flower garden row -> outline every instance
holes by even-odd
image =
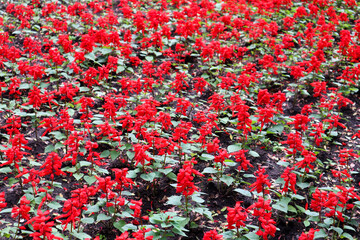
[[[13,239],[162,239],[285,239],[290,234],[293,239],[355,239],[358,234],[360,201],[358,168],[360,132],[357,128],[360,123],[357,106],[359,94],[360,29],[359,8],[355,0],[336,1],[332,0],[224,0],[218,1],[166,0],[154,1],[122,0],[54,1],[29,0],[9,2],[1,5],[0,32],[0,175],[3,180],[0,184],[0,236]],[[285,225],[291,223],[298,228],[287,234]]]

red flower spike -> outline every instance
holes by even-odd
[[[259,168],[255,173],[256,179],[256,181],[252,184],[250,186],[251,190],[250,190],[251,192],[255,190],[258,192],[256,193],[261,193],[268,194],[269,192],[269,191],[266,187],[267,185],[270,189],[271,185],[271,184],[267,177],[269,176],[266,174],[264,174],[266,170],[264,168],[260,167]]]
[[[50,179],[53,180],[55,175],[57,176],[62,175],[67,175],[61,170],[62,162],[63,162],[61,158],[59,157],[57,153],[53,152],[51,152],[47,157],[45,160],[44,164],[41,167],[42,169],[39,173],[40,176],[46,176],[50,175]]]
[[[281,176],[281,178],[283,178],[285,182],[284,186],[282,190],[282,192],[288,192],[289,184],[290,186],[290,188],[295,195],[297,192],[295,188],[296,182],[296,174],[291,172],[293,169],[294,171],[294,167],[290,168],[291,167],[287,167],[284,172]]]
[[[310,232],[305,233],[303,232],[299,238],[299,240],[312,240],[314,239],[314,235],[317,231],[321,231],[318,229],[314,230],[312,227],[309,231]]]
[[[228,212],[227,219],[227,224],[228,222],[227,228],[229,229],[233,229],[237,228],[238,229],[241,227],[245,227],[245,222],[247,218],[247,213],[245,209],[241,206],[239,205],[243,202],[236,202],[236,204],[234,208],[227,207]]]
[[[215,230],[211,230],[207,232],[204,235],[203,240],[223,240],[223,236],[218,234],[219,233]]]
[[[179,172],[177,176],[177,183],[176,192],[178,193],[182,193],[185,197],[190,196],[196,191],[199,189],[194,185],[193,181],[194,177],[193,175],[198,176],[205,176],[193,168],[193,164],[196,164],[197,162],[193,160],[194,158],[190,161],[185,161],[183,167]]]
[[[30,220],[30,216],[29,213],[31,209],[30,206],[27,206],[31,203],[29,202],[31,201],[27,200],[26,196],[23,196],[20,201],[20,207],[16,206],[13,207],[11,213],[11,217],[15,219],[18,217],[19,217],[26,220]]]
[[[7,206],[7,204],[5,198],[5,192],[1,192],[0,195],[0,211]]]

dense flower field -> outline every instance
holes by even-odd
[[[0,225],[0,239],[80,239],[153,240],[288,239],[360,239],[360,172],[360,128],[359,93],[360,61],[360,8],[355,0],[119,0],[8,0],[0,4]]]

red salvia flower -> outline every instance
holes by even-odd
[[[39,109],[44,101],[43,96],[41,93],[41,91],[37,86],[33,86],[33,87],[29,92],[28,97],[29,101],[23,105],[32,105],[35,109]]]
[[[270,175],[264,174],[266,170],[264,168],[260,167],[259,168],[255,173],[256,177],[256,181],[252,184],[250,186],[251,190],[250,190],[251,192],[255,190],[259,193],[268,194],[269,192],[269,191],[266,187],[267,185],[270,189],[271,185],[271,184],[267,177]]]
[[[45,176],[50,175],[50,179],[53,180],[55,175],[57,176],[62,175],[66,175],[61,169],[62,164],[62,160],[58,155],[57,153],[53,152],[51,152],[47,157],[45,160],[44,164],[41,166],[42,170],[39,173],[40,176]]]
[[[292,124],[296,125],[294,126],[296,130],[300,130],[304,132],[308,129],[308,128],[307,124],[311,121],[310,120],[307,115],[298,114],[294,116],[291,116],[292,119],[294,119],[294,121],[288,122],[289,125]]]
[[[324,122],[328,122],[329,124],[328,128],[326,129],[331,130],[334,128],[337,128],[339,126],[343,128],[344,129],[346,129],[346,126],[338,121],[342,119],[341,118],[339,115],[332,114],[330,117],[330,119],[326,119],[322,121]]]
[[[30,236],[32,236],[34,240],[41,240],[46,239],[50,240],[55,239],[63,239],[60,237],[56,237],[56,236],[52,234],[52,227],[54,226],[54,222],[52,221],[48,221],[51,217],[47,215],[49,215],[50,211],[46,210],[48,211],[43,212],[40,210],[37,211],[37,216],[34,217],[25,223],[27,224],[31,224],[31,225],[36,232],[30,234]]]
[[[260,131],[261,132],[265,124],[270,122],[274,124],[276,124],[277,123],[270,119],[278,112],[272,108],[273,107],[267,106],[264,108],[260,107],[256,110],[257,114],[255,117],[258,117],[258,122],[261,122],[261,126]]]
[[[1,127],[1,128],[6,129],[7,133],[8,134],[10,139],[12,139],[12,137],[14,134],[18,134],[20,133],[21,123],[21,118],[19,117],[14,116],[12,117],[11,117],[6,120],[6,124]]]
[[[20,201],[20,207],[16,206],[13,207],[11,213],[11,217],[15,219],[17,218],[21,218],[26,220],[30,220],[30,216],[29,213],[31,209],[30,205],[29,207],[30,201],[25,197],[27,196],[23,196]]]
[[[215,162],[219,162],[224,165],[224,163],[225,159],[229,158],[229,155],[226,149],[221,148],[221,149],[218,150],[218,154],[215,156],[214,161]]]
[[[290,133],[287,135],[287,139],[286,141],[282,141],[281,144],[288,144],[290,148],[291,149],[286,149],[288,155],[289,154],[294,155],[298,152],[302,152],[304,149],[304,147],[302,143],[302,139],[300,133],[296,132],[297,133]]]
[[[317,231],[321,231],[318,229],[314,230],[312,227],[309,231],[310,232],[305,233],[303,232],[299,238],[299,240],[312,240],[314,239],[314,235]]]
[[[315,211],[317,212],[321,212],[322,209],[325,205],[325,203],[327,199],[327,193],[324,191],[322,191],[317,188],[316,188],[314,193],[312,195],[312,199],[310,204],[310,208]]]
[[[210,108],[210,109],[214,109],[215,111],[219,111],[223,109],[224,109],[225,105],[224,95],[221,95],[215,92],[210,98],[209,96],[209,101],[207,102],[211,103]]]
[[[305,169],[306,173],[309,173],[309,169],[314,169],[314,166],[312,165],[310,165],[316,161],[316,157],[315,153],[312,152],[305,149],[306,150],[303,150],[301,154],[304,158],[300,161],[294,164],[296,165],[293,165],[299,167],[297,168]]]
[[[181,123],[174,129],[173,138],[174,141],[186,143],[187,138],[187,134],[188,134],[192,126],[191,122],[186,122],[181,120]]]
[[[245,153],[249,151],[247,150],[242,149],[236,152],[230,154],[235,156],[235,158],[236,162],[240,162],[240,164],[237,169],[238,169],[238,171],[244,170],[247,171],[249,167],[253,167],[253,166],[248,159],[246,159]]]
[[[227,228],[230,229],[238,229],[242,227],[245,227],[245,222],[247,218],[247,212],[241,205],[242,202],[236,202],[236,204],[234,208],[227,207],[228,212],[227,217],[227,224],[228,222]]]
[[[198,190],[198,189],[192,181],[193,181],[194,177],[193,175],[198,176],[205,176],[198,171],[194,169],[193,168],[193,164],[197,164],[197,161],[192,160],[190,161],[185,161],[183,167],[179,172],[177,176],[177,184],[176,191],[177,193],[181,193],[186,197],[191,196],[194,192]]]
[[[160,111],[159,114],[159,116],[155,118],[155,121],[161,124],[161,129],[169,130],[172,125],[171,118],[170,114],[168,113],[166,113],[162,111]]]
[[[135,184],[134,183],[132,180],[132,179],[126,177],[128,170],[128,168],[119,169],[113,168],[115,169],[111,169],[115,172],[115,180],[117,184],[115,187],[117,189],[121,191],[125,188],[123,187],[132,187],[130,186]]]
[[[340,165],[345,165],[349,166],[349,162],[351,158],[358,158],[360,157],[359,155],[355,153],[353,149],[341,149],[339,155],[340,159],[339,161]]]
[[[22,160],[24,155],[28,154],[30,154],[24,151],[25,149],[29,150],[33,150],[29,147],[25,145],[29,142],[24,138],[24,135],[19,133],[15,135],[11,140],[10,138],[11,147],[7,149],[0,151],[4,153],[7,160],[5,163],[0,164],[0,167],[13,164],[19,173],[20,172],[19,165],[20,164]]]
[[[145,235],[146,233],[151,231],[151,229],[147,228],[149,229],[142,228],[144,229],[140,229],[136,232],[132,232],[134,233],[132,235],[136,238],[133,240],[152,240],[153,238],[153,236],[149,236],[145,237]],[[145,216],[142,218],[146,218]],[[129,240],[131,240],[130,238]]]
[[[135,144],[133,145],[135,154],[134,156],[135,164],[136,167],[139,163],[143,166],[145,165],[145,161],[151,162],[152,158],[149,156],[148,156],[146,152],[150,147],[149,145]]]
[[[87,141],[85,145],[85,149],[87,150],[88,154],[87,158],[85,159],[90,162],[91,162],[92,166],[94,165],[92,164],[96,164],[97,166],[101,166],[105,164],[106,163],[103,163],[99,160],[102,160],[100,153],[94,151],[94,149],[98,148],[98,143],[89,141]]]
[[[197,77],[192,80],[196,83],[194,83],[194,89],[197,93],[201,93],[201,95],[204,91],[206,86],[210,85],[209,84],[204,78],[200,77]]]
[[[251,205],[248,209],[249,210],[254,209],[253,216],[257,216],[261,227],[256,233],[257,235],[261,236],[265,239],[268,239],[268,235],[275,236],[276,228],[275,223],[276,223],[271,217],[272,213],[272,209],[270,205],[270,199],[266,200],[266,201],[260,196],[257,202]]]
[[[326,82],[313,82],[310,84],[313,88],[314,86],[314,95],[312,96],[316,97],[320,96],[322,93],[326,93]]]
[[[187,78],[186,74],[183,72],[180,73],[176,73],[175,79],[171,84],[171,88],[175,89],[176,93],[177,93],[183,90],[186,90],[189,86],[188,82],[184,79]]]
[[[55,131],[56,127],[57,129],[58,124],[58,120],[54,117],[48,117],[50,118],[45,118],[39,123],[43,123],[38,126],[39,128],[41,127],[45,127],[46,129],[44,133],[41,135],[43,136],[47,135],[45,134],[49,132]]]
[[[313,128],[314,127],[316,128],[314,129],[313,130],[309,135],[309,136],[313,136],[314,137],[316,146],[320,146],[320,144],[323,140],[322,135],[325,131],[323,128],[323,124],[324,123],[320,122],[316,124],[312,124]]]
[[[75,86],[75,88],[72,84],[65,82],[64,82],[62,86],[59,89],[58,94],[61,95],[62,95],[61,98],[63,100],[67,98],[73,101],[73,96],[74,98],[77,94],[79,90],[79,87]]]
[[[285,182],[284,186],[282,190],[282,192],[288,192],[289,186],[290,184],[290,188],[295,195],[297,191],[295,190],[296,181],[296,174],[290,171],[294,170],[294,167],[290,168],[291,167],[287,167],[281,176],[281,178],[283,178]]]
[[[204,233],[203,240],[223,240],[223,236],[218,234],[219,233],[215,230],[211,230],[209,231]]]
[[[266,240],[268,239],[268,235],[270,235],[273,237],[275,236],[276,230],[276,225],[275,227],[276,222],[272,219],[266,216],[265,214],[265,217],[259,217],[259,220],[263,229],[264,230],[259,229],[256,233],[257,235],[262,236],[264,240]]]
[[[5,192],[1,192],[0,195],[0,211],[7,206],[7,204],[5,198]]]

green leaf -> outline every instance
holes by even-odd
[[[137,169],[133,170],[129,170],[127,174],[127,178],[136,178],[137,177],[137,173],[140,171]]]
[[[173,171],[173,169],[171,168],[167,168],[165,169],[158,169],[158,172],[163,173],[165,175],[166,175]]]
[[[176,227],[175,227],[171,230],[176,234],[177,234],[181,236],[187,237],[188,236],[184,233],[185,232],[180,229]]]
[[[153,61],[154,58],[151,56],[146,56],[145,59],[150,62]]]
[[[122,227],[126,225],[126,222],[123,220],[119,220],[115,222],[114,222],[113,226],[119,230],[122,231]]]
[[[236,162],[233,161],[229,159],[225,159],[224,164],[227,166],[231,167],[236,166]]]
[[[192,200],[195,202],[199,203],[203,203],[205,200],[200,197],[199,194],[195,194],[192,196]]]
[[[90,224],[94,223],[94,218],[90,217],[86,218],[83,218],[82,217],[81,222],[86,224]]]
[[[102,158],[106,158],[110,155],[110,151],[108,150],[106,150],[104,151],[100,154],[101,159]]]
[[[306,198],[302,196],[297,194],[293,194],[292,197],[292,198],[300,200],[304,200]]]
[[[167,174],[167,177],[172,180],[175,181],[177,181],[177,177],[176,174],[173,173],[173,172],[169,172],[171,173]]]
[[[249,154],[254,157],[260,157],[260,156],[257,152],[253,151],[249,151]]]
[[[88,207],[86,211],[86,212],[91,213],[95,213],[100,211],[100,209],[98,205],[93,205],[89,207]]]
[[[325,229],[320,229],[319,231],[315,232],[314,237],[314,239],[321,238],[327,238],[328,236],[328,234],[323,230]]]
[[[92,165],[91,164],[91,162],[85,161],[80,161],[79,163],[80,167],[84,167]]]
[[[296,208],[290,205],[288,205],[288,211],[293,213],[297,213],[297,212]]]
[[[58,209],[62,207],[63,206],[59,203],[54,201],[51,202],[46,205],[48,206],[52,209]]]
[[[109,48],[101,48],[98,50],[102,53],[100,54],[106,55],[112,52],[113,50]]]
[[[85,54],[85,58],[89,59],[90,60],[95,61],[96,57],[94,53],[92,51],[91,53]]]
[[[54,131],[54,132],[49,133],[54,136],[55,139],[59,140],[66,139],[66,135],[58,131]]]
[[[80,180],[84,175],[83,173],[74,173],[73,175],[76,180]]]
[[[149,173],[145,173],[140,175],[140,177],[146,181],[151,182],[156,178],[156,174],[153,172]]]
[[[183,198],[180,196],[175,195],[170,197],[169,197],[167,202],[166,205],[173,205],[178,206],[182,205],[181,199]]]
[[[79,232],[70,232],[70,234],[79,239],[84,239],[88,238],[91,239],[91,236],[83,232],[77,233]]]
[[[342,229],[338,227],[331,226],[329,229],[329,230],[333,230],[338,233],[339,237],[343,232],[343,229]]]
[[[312,211],[308,210],[306,210],[305,213],[306,215],[311,216],[319,216],[319,213],[317,212]]]
[[[9,177],[8,182],[10,186],[18,182],[19,182],[19,180],[15,178],[10,178]]]
[[[135,153],[134,152],[127,151],[126,154],[131,161],[134,157],[135,155]]]
[[[252,196],[251,192],[247,190],[243,189],[236,188],[238,189],[234,189],[234,191],[239,193],[245,196],[250,197]]]
[[[287,213],[288,211],[288,205],[291,200],[290,198],[284,197],[275,204],[273,204],[273,208],[284,212]]]
[[[97,221],[103,221],[111,219],[111,217],[106,215],[103,213],[99,214],[97,217]]]
[[[199,157],[201,160],[208,161],[209,160],[213,160],[214,158],[214,156],[209,154],[203,154]]]
[[[348,233],[343,233],[341,236],[341,238],[346,238],[347,239],[354,240],[354,238]]]
[[[284,125],[278,125],[280,124],[273,126],[268,129],[267,132],[269,133],[282,134],[282,133],[284,129]]]
[[[338,132],[336,131],[331,131],[330,133],[330,137],[331,136],[335,137],[338,136]]]
[[[302,189],[304,189],[310,186],[310,183],[305,183],[307,182],[301,183],[302,182],[297,182],[296,185]]]
[[[306,227],[310,226],[310,222],[307,220],[304,221],[304,226]]]
[[[125,231],[132,230],[134,230],[132,231],[137,230],[137,226],[136,226],[132,224],[127,224],[122,227],[122,229]]]
[[[225,175],[221,177],[220,180],[226,184],[228,186],[229,186],[234,182],[234,178],[230,176]]]
[[[24,84],[20,84],[19,89],[21,90],[25,89],[29,89],[30,87],[31,86],[27,83],[22,83]]]
[[[0,169],[0,173],[8,173],[12,172],[12,169],[9,167],[3,167],[1,168]]]
[[[83,87],[79,87],[79,91],[82,92],[88,92],[90,89],[88,87],[82,86]]]
[[[346,230],[356,231],[354,228],[348,225],[345,225],[344,228]]]
[[[206,167],[202,172],[202,174],[211,173],[216,173],[219,172],[215,169],[211,167]]]
[[[64,146],[61,142],[57,142],[55,145],[55,150],[62,148]]]
[[[95,181],[96,183],[96,177],[94,176],[84,176],[84,180],[90,185],[92,185]]]
[[[53,152],[55,149],[54,145],[49,145],[45,147],[44,153],[46,153]]]
[[[229,153],[236,152],[242,150],[242,147],[239,145],[229,145],[227,149]]]
[[[259,238],[259,236],[254,232],[250,232],[244,235],[244,236],[250,240],[258,240]]]
[[[122,66],[118,66],[117,69],[116,73],[118,74],[119,73],[124,71],[126,69]]]
[[[115,151],[111,151],[110,154],[112,160],[118,159],[116,158],[120,155],[120,151],[119,151],[113,150]]]

